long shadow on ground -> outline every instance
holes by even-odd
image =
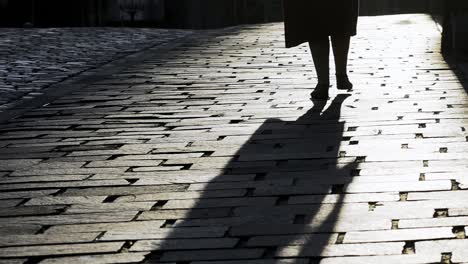
[[[232,161],[224,168],[224,173],[204,187],[202,196],[184,217],[175,221],[171,227],[174,231],[162,242],[156,242],[159,249],[147,257],[146,263],[170,262],[175,263],[201,263],[205,261],[216,261],[208,263],[231,263],[227,260],[239,260],[233,263],[249,263],[247,259],[251,260],[284,258],[285,263],[309,263],[310,259],[319,259],[326,245],[330,243],[335,244],[340,235],[332,231],[338,218],[344,197],[345,185],[351,181],[356,164],[356,158],[340,157],[339,148],[343,135],[344,122],[339,122],[341,107],[347,96],[342,94],[337,96],[324,112],[325,102],[315,102],[313,107],[296,121],[288,122],[277,119],[268,119],[243,146]],[[235,198],[222,198],[230,195]]]

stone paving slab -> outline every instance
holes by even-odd
[[[284,49],[282,23],[248,25],[199,33],[140,53],[132,59],[103,67],[89,75],[86,82],[72,81],[66,94],[36,99],[43,103],[16,113],[0,125],[0,263],[96,263],[255,264],[450,263],[468,262],[466,229],[468,225],[467,140],[467,80],[444,61],[440,51],[440,33],[430,16],[418,14],[377,17],[361,17],[360,34],[354,38],[350,58],[350,70],[355,89],[348,93],[337,92],[334,87],[329,102],[310,101],[309,95],[317,80],[307,45],[292,49]]]
[[[17,104],[19,99],[30,99],[42,94],[44,89],[50,86],[61,82],[66,79],[133,53],[187,36],[191,31],[158,29],[108,28],[56,28],[24,29],[2,28],[0,36],[0,112],[13,107]]]

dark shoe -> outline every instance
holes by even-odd
[[[311,94],[311,98],[317,100],[328,100],[329,98],[329,84],[320,84],[318,85],[317,85],[313,92]]]
[[[347,75],[336,75],[337,85],[337,89],[340,90],[348,90],[348,91],[352,89],[353,88],[353,84],[349,81],[349,79]]]

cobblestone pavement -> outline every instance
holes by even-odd
[[[19,98],[30,98],[41,94],[44,88],[87,70],[97,67],[105,63],[140,50],[182,37],[190,33],[190,31],[155,29],[109,28],[60,28],[28,29],[13,29],[3,28],[0,32],[0,111],[13,107]]]
[[[316,80],[306,45],[294,49],[283,49],[282,24],[245,26],[200,34],[162,54],[155,54],[114,74],[99,79],[79,90],[11,120],[0,127],[0,205],[0,255],[3,263],[151,263],[232,264],[309,263],[332,264],[375,263],[468,263],[468,241],[465,229],[468,224],[467,134],[466,130],[467,96],[461,82],[439,54],[440,35],[430,17],[422,15],[381,16],[360,19],[360,35],[354,38],[350,64],[355,87],[351,93],[334,93],[328,103],[309,101],[309,94]]]

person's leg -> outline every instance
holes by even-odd
[[[336,74],[337,80],[337,89],[347,90],[352,88],[352,84],[350,82],[348,78],[347,71],[347,67],[348,57],[350,45],[350,36],[342,35],[336,35],[331,37],[332,41],[333,50],[335,61]]]
[[[335,60],[336,72],[337,75],[347,75],[347,66],[348,56],[350,44],[350,36],[338,36],[334,35],[336,36],[332,36],[332,43],[334,56]]]
[[[319,85],[329,85],[329,66],[330,44],[329,37],[325,36],[323,37],[309,42],[309,46],[311,51],[313,60],[318,78]]]
[[[329,82],[329,71],[330,73],[329,64],[330,46],[330,42],[328,36],[323,37],[309,42],[309,44],[316,71],[318,78],[318,83],[315,89],[311,94],[312,98],[317,99],[328,99]]]

